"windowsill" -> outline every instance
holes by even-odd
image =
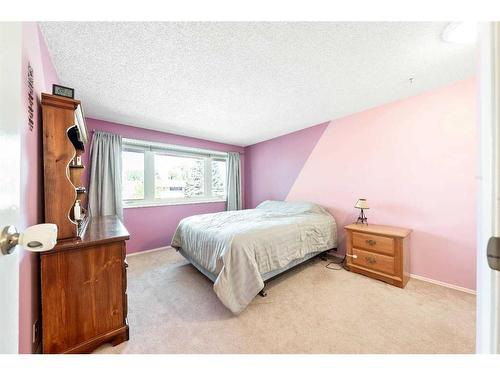
[[[124,204],[123,209],[141,208],[154,207],[166,206],[189,205],[196,204],[219,203],[225,203],[227,199],[205,199],[203,200],[181,201],[175,202],[177,201],[165,202],[143,202],[135,204]]]

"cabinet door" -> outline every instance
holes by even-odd
[[[45,254],[41,256],[42,319],[43,329],[43,352],[48,353],[58,353],[66,351],[84,342],[124,326],[123,302],[123,276],[124,245],[122,241]]]

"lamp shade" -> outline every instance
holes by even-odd
[[[369,209],[368,203],[366,199],[358,199],[354,207],[360,209]]]

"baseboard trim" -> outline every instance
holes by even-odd
[[[163,246],[165,247],[161,247],[147,250],[139,251],[128,254],[127,253],[127,257],[131,257],[148,253],[160,251],[170,249],[173,247],[169,246]]]
[[[436,280],[413,274],[409,276],[414,279],[434,284],[460,291],[470,294],[476,295],[476,291],[471,289],[466,288],[443,282]]]

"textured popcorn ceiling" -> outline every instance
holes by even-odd
[[[248,145],[415,94],[475,75],[476,46],[444,43],[439,36],[447,23],[220,23],[106,23],[45,22],[40,25],[49,47],[61,84],[75,88],[77,97],[83,101],[87,116],[100,119],[238,145]]]

